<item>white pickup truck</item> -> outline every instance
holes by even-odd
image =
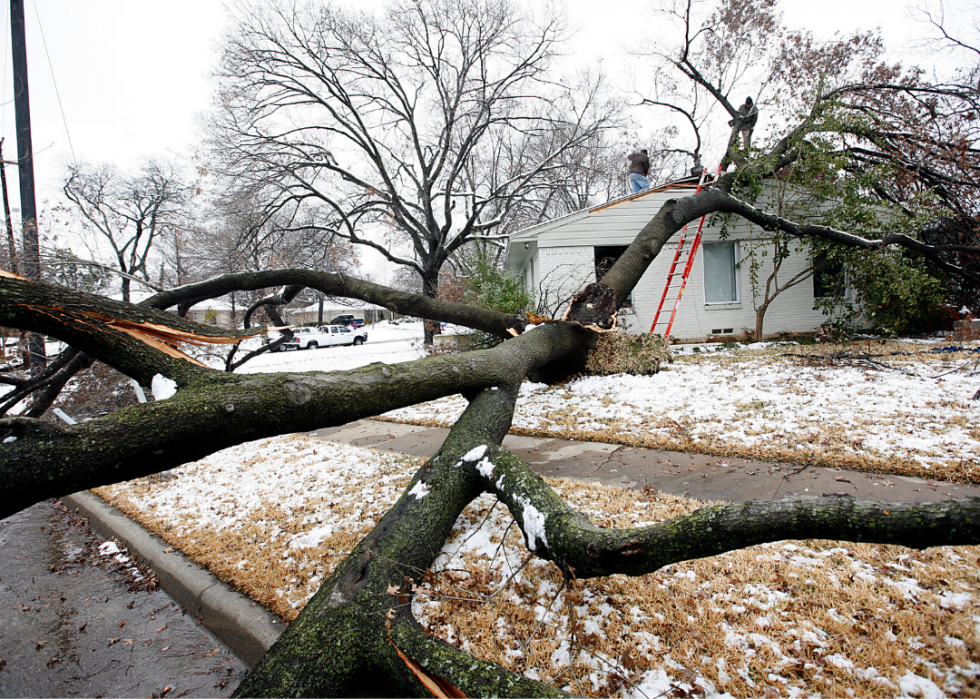
[[[340,325],[326,325],[326,326],[298,328],[293,331],[294,337],[280,346],[279,351],[283,351],[291,349],[314,349],[336,345],[360,345],[367,341],[367,331]]]

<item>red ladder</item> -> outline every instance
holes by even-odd
[[[699,222],[696,233],[690,240],[687,234],[687,224],[682,229],[673,260],[667,276],[667,281],[651,327],[650,332],[654,333],[667,297],[672,287],[672,283],[677,276],[681,276],[680,285],[675,299],[670,317],[663,335],[665,339],[669,337],[676,313],[701,242],[703,224],[706,216],[702,216]],[[704,184],[708,168],[704,168],[695,193],[699,193]],[[684,259],[683,272],[677,272],[678,264]],[[720,175],[721,166],[719,166],[715,179]]]

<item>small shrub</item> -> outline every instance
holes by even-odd
[[[585,375],[603,376],[624,373],[635,375],[652,375],[658,373],[662,365],[673,361],[673,355],[668,342],[662,336],[646,333],[635,336],[620,332],[600,334],[595,350],[590,352],[585,371]]]
[[[892,336],[923,332],[931,309],[943,303],[943,290],[941,282],[930,275],[921,260],[908,260],[896,254],[882,254],[874,257],[873,264],[867,264],[854,276],[854,284],[862,309],[877,332]]]
[[[510,314],[516,314],[528,310],[533,304],[533,297],[525,291],[523,279],[511,271],[501,268],[486,260],[478,260],[474,265],[463,298],[464,302],[478,307],[491,309]],[[480,348],[490,348],[500,343],[504,339],[478,330],[476,344]]]

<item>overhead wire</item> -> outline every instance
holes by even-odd
[[[4,29],[3,56],[10,55],[9,44],[9,20],[4,23]],[[2,87],[3,91],[1,94],[6,94],[7,61],[3,59],[3,66]],[[5,125],[6,109],[0,109],[0,134],[5,133]],[[4,107],[14,100],[10,100],[2,105]]]
[[[70,150],[73,162],[77,160],[75,154],[62,102],[58,88],[53,67],[47,45],[39,12],[36,5],[36,0],[32,0],[42,40],[42,43],[48,63],[53,85],[58,103]]]

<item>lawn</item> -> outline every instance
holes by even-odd
[[[531,560],[510,515],[486,495],[468,508],[413,603],[413,613],[431,632],[478,655],[580,695],[642,697],[704,695],[739,696],[913,696],[972,695],[980,691],[980,547],[939,548],[922,551],[825,541],[781,542],[667,568],[640,578],[614,576],[562,586],[560,573],[550,562]],[[975,352],[933,352],[935,342],[850,347],[851,359],[839,357],[842,347],[804,346],[690,349],[656,377],[583,377],[554,388],[526,383],[515,421],[515,431],[751,455],[977,482],[980,409],[970,398],[979,385]],[[174,471],[171,478],[153,477],[98,490],[103,496],[224,579],[286,619],[292,619],[330,572],[401,494],[419,459],[326,442],[306,435],[289,435],[231,448]],[[575,507],[603,526],[625,527],[654,522],[693,510],[704,503],[657,493],[555,479],[551,484]],[[419,356],[410,333],[400,339],[376,327],[367,346],[275,355],[262,370],[333,368],[386,353],[389,361]],[[462,398],[453,397],[388,414],[387,418],[448,425],[462,408]],[[861,361],[855,354],[886,354]]]
[[[935,352],[939,345],[892,342],[870,346],[870,353],[885,356],[862,361],[868,346],[755,346],[695,352],[689,349],[655,376],[582,377],[557,386],[525,384],[511,432],[524,435],[598,441],[672,450],[810,464],[968,483],[980,483],[980,400],[969,400],[980,386],[977,343],[960,352]],[[450,426],[464,410],[466,401],[459,395],[386,413],[386,419],[424,425]]]

